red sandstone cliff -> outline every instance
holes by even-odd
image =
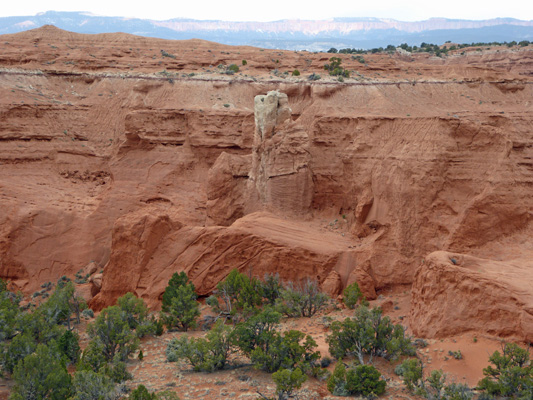
[[[502,335],[532,338],[530,290],[523,285],[533,278],[531,231],[533,166],[532,88],[533,49],[501,49],[452,55],[444,60],[423,55],[368,55],[364,65],[342,54],[343,62],[355,78],[341,83],[325,77],[322,67],[330,55],[227,47],[200,41],[173,42],[122,35],[76,35],[50,27],[1,38],[0,83],[0,274],[29,294],[44,282],[75,273],[93,260],[103,273],[91,304],[100,309],[129,290],[155,306],[172,272],[184,270],[204,295],[234,267],[255,273],[278,272],[285,279],[315,276],[332,295],[356,279],[370,298],[385,286],[413,283],[412,329],[420,335],[440,336],[467,330],[481,330]],[[449,251],[468,262],[468,269],[436,258],[435,251]],[[243,58],[247,63],[236,76],[221,75],[219,65],[240,64]],[[315,71],[324,78],[311,84],[303,77]],[[474,307],[493,292],[498,296],[479,308]],[[300,68],[302,79],[282,74]],[[499,318],[506,313],[515,323]],[[261,97],[274,90],[284,93]]]

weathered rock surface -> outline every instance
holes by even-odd
[[[313,189],[312,175],[309,169],[311,164],[309,149],[309,137],[301,125],[289,123],[292,111],[288,106],[288,98],[286,94],[271,90],[267,95],[256,96],[254,100],[256,128],[255,132],[250,177],[251,186],[255,185],[257,196],[264,207],[284,213],[288,213],[296,216],[308,213],[311,208]]]
[[[517,259],[506,261],[496,261],[459,254],[440,251],[429,254],[416,273],[412,289],[413,300],[410,318],[416,335],[428,337],[444,337],[469,331],[482,332],[523,341],[530,342],[533,338],[533,276],[531,272],[531,259]]]
[[[185,271],[196,287],[199,295],[206,295],[234,268],[262,277],[266,273],[278,273],[283,280],[296,280],[311,276],[321,282],[337,268],[343,255],[350,252],[351,241],[331,232],[317,233],[309,223],[290,221],[268,213],[252,213],[238,220],[228,227],[205,227],[179,226],[168,214],[156,214],[154,209],[150,216],[140,213],[125,216],[115,226],[113,234],[113,251],[110,261],[104,270],[104,277],[101,291],[91,304],[98,308],[111,303],[118,297],[128,291],[132,291],[151,305],[157,305],[171,275],[176,271]]]
[[[341,53],[343,65],[354,72],[343,84],[323,74],[330,54],[234,48],[201,41],[166,41],[122,35],[79,35],[47,27],[14,35],[3,35],[0,62],[0,251],[0,275],[28,294],[45,282],[72,275],[91,263],[104,273],[91,275],[92,307],[104,307],[129,290],[146,299],[154,309],[171,273],[185,270],[204,296],[233,268],[255,273],[278,272],[285,280],[315,276],[329,293],[336,295],[348,284],[357,280],[369,299],[388,286],[414,283],[411,329],[421,335],[440,336],[466,330],[482,330],[500,335],[531,339],[530,302],[521,285],[533,277],[531,234],[533,182],[532,47],[485,51],[463,50],[442,59],[414,53],[407,58],[394,55],[365,55],[365,65]],[[483,270],[481,276],[472,269],[450,265],[435,259],[416,272],[422,260],[433,260],[435,251],[455,252]],[[477,291],[463,289],[455,275],[483,294],[492,284],[497,297],[485,301]],[[244,60],[248,62],[237,75],[226,75],[224,66]],[[438,285],[438,302],[428,298],[432,286]],[[466,318],[456,315],[461,297],[464,301]],[[322,80],[309,82],[303,75],[322,74]],[[298,68],[303,78],[282,74]],[[468,311],[476,308],[475,299],[479,299],[478,318]],[[436,317],[444,311],[456,316],[442,319]],[[489,323],[492,316],[505,322]]]

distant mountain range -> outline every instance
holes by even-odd
[[[186,19],[175,19],[160,21],[130,18],[97,16],[84,12],[63,12],[50,11],[32,16],[0,17],[0,34],[13,33],[36,28],[49,24],[65,30],[81,33],[98,33],[123,32],[143,36],[170,39],[202,39],[230,45],[248,45],[266,48],[319,51],[331,48],[359,48],[366,49],[404,43],[411,45],[419,45],[423,42],[441,44],[448,40],[456,43],[520,41],[525,40],[533,41],[533,22],[507,18],[475,21],[438,18],[414,22],[406,22],[389,19],[369,18],[336,18],[329,20],[312,21],[308,20],[284,20],[269,22],[244,22],[206,21]]]

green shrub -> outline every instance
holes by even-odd
[[[331,358],[326,356],[320,360],[320,365],[322,368],[326,368],[330,365],[332,361]]]
[[[112,361],[117,354],[121,360],[125,360],[129,355],[137,349],[139,341],[136,334],[130,327],[128,320],[125,316],[123,311],[117,306],[112,306],[105,309],[101,312],[93,323],[88,325],[87,332],[91,339],[100,343],[105,360],[108,362]]]
[[[332,375],[328,378],[327,383],[327,388],[329,392],[336,396],[347,396],[348,394],[346,387],[346,368],[342,362],[338,362],[336,366]]]
[[[247,60],[243,59],[242,61],[242,65],[244,66],[247,65]]]
[[[24,332],[14,337],[10,343],[6,343],[1,350],[0,355],[3,370],[11,374],[17,364],[27,356],[33,353],[37,347],[37,343],[33,337],[29,332]]]
[[[130,400],[157,400],[158,398],[156,394],[154,393],[150,393],[144,385],[140,384],[136,389],[132,391],[129,397]]]
[[[177,297],[177,292],[178,288],[188,285],[192,285],[193,292],[195,289],[194,284],[190,282],[188,277],[184,271],[181,271],[179,274],[176,272],[172,275],[164,292],[162,296],[162,311],[167,312],[170,307],[173,298]]]
[[[17,317],[21,312],[19,304],[22,297],[7,290],[7,284],[4,280],[0,279],[0,343],[11,338],[15,335],[16,329]]]
[[[320,359],[320,353],[315,350],[317,345],[312,337],[296,330],[291,330],[281,334],[277,331],[271,332],[271,336],[268,348],[257,347],[250,353],[250,358],[255,368],[264,370],[268,372],[274,372],[283,369],[289,369],[300,368],[303,372],[310,373],[317,367]]]
[[[234,73],[235,73],[239,72],[239,69],[238,65],[234,64],[232,64],[228,66],[227,70],[232,71]],[[245,65],[244,63],[243,65]]]
[[[433,370],[430,374],[426,379],[427,385],[421,385],[423,386],[419,392],[427,398],[437,398],[437,399],[441,398],[442,393],[445,386],[446,377],[442,370]]]
[[[77,370],[91,371],[96,372],[100,371],[107,361],[105,355],[103,354],[104,348],[103,344],[97,340],[91,340],[88,344],[84,351],[83,351],[77,366]]]
[[[89,309],[86,309],[82,311],[81,316],[82,316],[86,319],[94,318],[94,314],[93,310]]]
[[[161,336],[164,332],[164,324],[163,319],[160,314],[160,316],[157,320],[154,315],[150,318],[152,319],[151,323],[153,328],[153,332],[155,336]]]
[[[211,372],[222,369],[226,366],[231,350],[232,332],[231,328],[225,326],[223,320],[219,320],[215,325],[211,331],[207,333],[206,338],[190,338],[183,336],[172,340],[167,347],[166,353],[168,362],[172,362],[184,359],[192,366],[195,371]]]
[[[444,400],[470,400],[473,398],[474,394],[470,388],[467,385],[459,383],[454,383],[447,385],[444,389]],[[529,398],[533,398],[531,391],[529,394]],[[481,398],[477,399],[481,400]]]
[[[326,294],[321,292],[317,282],[314,280],[308,278],[298,284],[289,283],[281,292],[281,297],[278,302],[278,306],[281,311],[288,316],[293,317],[311,317],[324,308],[327,304],[329,298]]]
[[[446,383],[446,376],[442,370],[433,370],[425,380],[423,378],[423,366],[420,360],[416,359],[410,359],[403,362],[397,369],[403,377],[404,382],[409,390],[418,396],[431,400],[471,400],[473,396],[473,392],[466,385],[453,383],[448,385]]]
[[[300,71],[297,69],[296,69],[292,71],[292,76],[300,76]]]
[[[280,279],[279,274],[271,274],[267,273],[264,277],[263,282],[261,282],[262,294],[267,303],[273,306],[281,295],[283,287]]]
[[[525,398],[533,392],[533,366],[530,360],[529,351],[513,343],[505,343],[502,348],[502,353],[496,351],[490,356],[489,360],[494,366],[489,366],[482,371],[485,376],[478,384],[479,389],[491,395],[507,397]]]
[[[14,386],[9,400],[45,399],[54,400],[63,400],[68,398],[73,394],[71,378],[66,369],[65,365],[61,363],[59,357],[47,346],[43,344],[39,344],[34,353],[27,356],[15,366],[13,374]]]
[[[164,50],[161,50],[161,53],[162,57],[166,57],[175,59],[176,57],[176,56],[169,53]]]
[[[128,372],[125,362],[121,361],[117,356],[113,361],[113,362],[105,364],[98,372],[102,373],[107,376],[111,379],[116,383],[120,383],[133,379],[132,374]]]
[[[326,341],[329,345],[329,350],[332,355],[338,359],[341,359],[348,355],[355,355],[361,365],[365,363],[364,356],[369,355],[371,361],[374,356],[382,357],[389,360],[394,359],[401,354],[410,355],[414,355],[415,351],[410,338],[405,336],[405,329],[400,325],[393,325],[389,317],[383,317],[382,312],[380,308],[375,308],[371,310],[364,306],[360,306],[356,311],[355,318],[346,318],[343,322],[335,321],[330,325],[331,335],[326,338]]]
[[[215,311],[225,315],[230,316],[236,321],[257,313],[259,308],[262,304],[263,293],[261,282],[255,278],[251,278],[244,274],[240,273],[237,269],[233,269],[224,281],[218,283],[214,294],[217,300],[210,299],[208,304],[212,305]]]
[[[115,384],[110,378],[103,374],[97,373],[93,371],[77,371],[74,376],[74,387],[76,395],[74,396],[73,400],[112,400],[116,399]]]
[[[385,392],[386,383],[383,379],[382,381],[380,372],[372,365],[357,365],[356,367],[347,371],[346,376],[346,389],[350,394],[359,395],[372,398],[379,396]]]
[[[462,359],[463,357],[463,356],[460,350],[456,351],[451,351],[451,350],[447,353],[451,356],[456,359]]]
[[[273,380],[276,385],[276,393],[278,396],[278,400],[283,400],[288,399],[294,397],[294,392],[301,388],[302,384],[306,381],[307,377],[299,368],[292,370],[284,369],[273,373],[272,376]]]
[[[233,341],[235,344],[245,355],[250,356],[252,352],[258,347],[267,353],[272,343],[277,336],[276,328],[281,318],[281,314],[270,307],[265,307],[265,309],[260,313],[237,325],[235,329]]]
[[[329,63],[324,65],[324,69],[328,71],[330,75],[334,76],[349,77],[349,71],[345,70],[341,65],[342,61],[341,58],[337,57],[331,57],[329,61],[331,62]]]
[[[420,360],[416,359],[406,359],[401,365],[401,375],[403,378],[404,383],[410,391],[414,392],[418,388],[422,386],[423,378],[423,368]]]
[[[180,330],[185,331],[196,327],[196,321],[200,314],[199,307],[197,300],[197,296],[194,290],[194,286],[191,284],[186,284],[175,289],[174,296],[171,300],[170,305],[167,305],[166,309],[166,313],[163,313],[163,319],[168,328],[176,327]]]
[[[149,333],[153,333],[154,328],[151,322],[148,318],[148,309],[143,300],[137,297],[130,292],[117,299],[117,304],[130,329],[135,330],[138,337],[142,337]]]
[[[374,398],[379,396],[385,392],[386,382],[381,378],[381,374],[374,366],[368,365],[358,365],[353,368],[346,369],[341,361],[336,367],[333,373],[328,380],[327,385],[328,390],[333,394],[337,396],[362,396],[368,398]]]
[[[180,400],[176,393],[175,393],[171,391],[165,391],[161,392],[158,392],[157,395],[158,400]]]
[[[58,339],[57,345],[59,352],[64,355],[68,364],[73,364],[77,363],[80,354],[79,337],[77,333],[67,330],[66,330],[62,336]]]
[[[354,282],[346,287],[343,292],[343,300],[346,306],[350,309],[354,309],[356,305],[357,305],[359,301],[365,299],[361,291],[357,282]]]
[[[51,325],[57,325],[66,322],[70,330],[70,319],[73,311],[69,300],[74,296],[75,288],[73,283],[65,280],[60,280],[55,290],[45,303],[40,305],[37,312],[42,315],[47,323]]]

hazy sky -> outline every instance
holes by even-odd
[[[316,3],[312,1],[276,0],[257,1],[249,0],[209,0],[195,1],[185,0],[163,1],[159,0],[118,2],[111,0],[92,0],[88,1],[64,0],[38,0],[15,1],[5,0],[0,8],[0,16],[32,15],[49,10],[62,11],[87,11],[98,15],[111,16],[122,16],[161,20],[176,18],[211,19],[234,21],[272,21],[282,19],[326,19],[334,17],[376,17],[410,21],[420,20],[436,17],[477,20],[501,17],[511,17],[526,20],[533,20],[533,1],[529,0],[482,1],[456,0],[435,1],[429,0],[368,0],[364,1],[348,0],[321,1]]]

